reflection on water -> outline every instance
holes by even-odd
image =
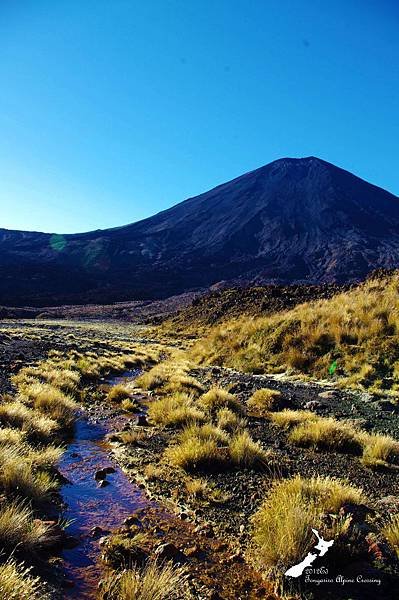
[[[75,585],[65,592],[65,598],[77,598],[81,599],[94,598],[101,572],[98,562],[100,551],[98,542],[100,535],[94,536],[91,530],[95,527],[100,527],[104,530],[111,530],[121,526],[125,518],[140,508],[148,505],[148,501],[142,491],[135,485],[131,483],[122,471],[109,457],[109,448],[103,437],[108,433],[119,428],[125,422],[127,417],[106,418],[106,409],[104,409],[101,422],[90,422],[84,415],[77,421],[75,439],[68,447],[59,464],[59,469],[71,484],[62,485],[61,494],[66,506],[62,516],[65,520],[72,521],[67,532],[79,540],[79,544],[74,549],[65,549],[63,553],[66,577]],[[112,466],[116,472],[105,476],[110,484],[101,488],[94,477],[97,470]],[[116,384],[115,378],[111,384]]]

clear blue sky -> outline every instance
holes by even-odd
[[[393,0],[137,0],[0,0],[0,227],[68,233],[120,225],[136,221],[280,157],[317,155],[399,195],[399,4]]]

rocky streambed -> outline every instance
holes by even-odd
[[[59,470],[67,481],[60,490],[64,506],[62,517],[68,524],[67,531],[74,541],[73,547],[63,549],[64,598],[87,600],[96,597],[102,579],[109,569],[109,564],[101,560],[104,550],[116,534],[121,541],[132,538],[137,531],[145,532],[145,542],[142,552],[144,559],[170,560],[178,566],[185,566],[188,576],[188,595],[197,600],[276,598],[262,580],[261,576],[248,566],[236,546],[224,538],[217,536],[213,528],[205,520],[193,518],[193,514],[187,514],[177,508],[172,495],[167,494],[156,499],[141,476],[132,469],[133,463],[126,463],[126,455],[118,451],[119,444],[112,444],[119,432],[143,430],[152,435],[145,418],[145,404],[137,414],[122,412],[118,406],[96,399],[80,417],[76,424],[75,436],[59,464]],[[105,381],[106,387],[122,383],[134,386],[135,371]],[[126,564],[133,558],[126,554]]]

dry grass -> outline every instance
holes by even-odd
[[[135,412],[139,410],[140,408],[139,404],[135,399],[131,398],[124,398],[121,403],[121,405],[122,409],[128,412]]]
[[[319,450],[324,449],[357,454],[361,454],[362,446],[358,437],[359,431],[351,424],[344,421],[338,421],[333,418],[319,418],[316,420],[309,420],[298,425],[289,433],[289,440],[295,444],[306,447],[310,447]]]
[[[27,407],[19,401],[11,401],[0,405],[0,423],[3,427],[20,429],[31,438],[45,443],[53,437],[59,429],[57,422],[49,417],[43,415],[38,411]]]
[[[31,510],[26,503],[20,502],[14,502],[1,506],[0,511],[0,547],[9,552],[14,551],[15,548],[20,547],[27,553],[36,552],[44,545],[48,531],[48,526],[41,521],[34,520],[34,516]]]
[[[281,391],[275,390],[268,388],[261,388],[263,389],[256,390],[248,400],[248,407],[257,413],[262,416],[266,415],[270,411],[276,408],[278,401],[281,396]]]
[[[234,435],[229,444],[229,451],[231,460],[234,465],[241,467],[256,467],[265,466],[270,458],[270,453],[267,453],[257,442],[253,441],[249,434],[246,430]]]
[[[239,416],[228,408],[222,408],[217,411],[215,420],[217,427],[227,432],[231,433],[236,432],[246,427],[247,421]]]
[[[340,421],[330,417],[321,417],[309,411],[284,410],[280,412],[269,413],[269,417],[276,425],[290,430],[289,439],[294,444],[319,450],[331,450],[362,455],[361,460],[364,465],[371,468],[390,467],[393,460],[399,456],[399,442],[389,436],[378,434],[370,434],[361,430],[353,423],[346,421]]]
[[[187,597],[185,590],[185,583],[186,577],[184,568],[175,567],[170,563],[159,565],[156,562],[152,561],[147,563],[143,569],[135,568],[130,568],[119,573],[115,573],[107,577],[100,591],[100,598],[108,600],[183,600]]]
[[[303,423],[310,421],[316,421],[320,418],[315,414],[310,411],[302,410],[296,410],[286,409],[280,412],[270,413],[269,416],[270,420],[278,426],[284,428],[289,429]]]
[[[370,434],[363,432],[359,435],[359,439],[363,447],[363,455],[361,460],[365,466],[372,468],[389,467],[391,460],[398,456],[399,456],[399,442],[388,436],[377,434]]]
[[[213,469],[218,467],[222,461],[222,456],[219,448],[215,440],[211,439],[205,441],[193,436],[192,438],[169,447],[165,452],[165,457],[173,466],[181,468],[187,471],[194,471],[198,469]]]
[[[205,413],[195,406],[192,396],[179,392],[166,397],[156,399],[149,404],[148,415],[150,422],[162,426],[166,426],[183,427],[190,423],[197,422],[201,422],[205,421]]]
[[[117,439],[124,444],[131,445],[139,445],[142,441],[146,439],[147,433],[143,431],[139,430],[131,430],[127,431],[123,431],[117,434]]]
[[[340,508],[344,503],[359,504],[366,501],[361,490],[346,483],[330,478],[315,477],[308,479],[297,476],[291,479],[279,482],[274,484],[268,497],[253,518],[253,539],[256,547],[257,561],[267,572],[276,574],[284,572],[287,568],[302,560],[315,541],[311,529],[316,527],[326,539],[338,535],[341,528],[335,528],[334,532],[327,530],[322,518],[323,514],[338,514]]]
[[[316,377],[331,377],[338,378],[348,385],[378,388],[390,387],[395,391],[399,386],[399,273],[380,280],[370,280],[348,292],[342,293],[330,299],[305,303],[285,312],[259,318],[242,317],[214,327],[209,335],[196,344],[190,352],[193,359],[203,364],[215,364],[228,366],[249,372],[273,372],[287,369]],[[334,360],[337,368],[330,375],[329,368]]]
[[[114,402],[121,403],[123,400],[128,399],[131,397],[131,392],[129,388],[122,384],[118,384],[118,385],[113,386],[108,393],[107,397],[108,399],[109,400]]]
[[[3,448],[0,458],[0,488],[6,495],[18,497],[22,499],[28,498],[37,504],[44,503],[49,499],[51,492],[57,490],[57,485],[53,477],[48,473],[39,469],[35,470],[31,461],[19,453],[18,448],[12,446],[7,448]]]
[[[20,564],[9,558],[6,562],[0,565],[0,600],[49,600],[50,596],[40,579],[31,574],[31,569],[26,567],[24,564]]]
[[[382,528],[382,533],[392,548],[395,552],[399,559],[399,515],[394,515],[388,523]]]
[[[198,405],[209,414],[214,415],[222,408],[227,408],[238,414],[243,414],[244,410],[241,404],[234,395],[221,388],[214,387],[199,397]]]

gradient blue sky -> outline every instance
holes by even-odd
[[[381,0],[291,0],[129,0],[0,0],[0,227],[68,233],[120,225],[136,221],[280,157],[317,155],[399,195],[399,3]]]

